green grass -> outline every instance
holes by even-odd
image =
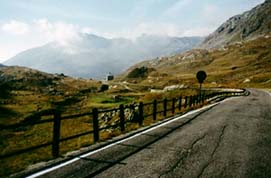
[[[115,96],[116,100],[115,98],[114,100],[114,95],[109,95],[105,93],[104,94],[90,95],[86,106],[94,108],[94,107],[99,108],[110,108],[119,106],[121,104],[126,104],[131,103],[135,101],[135,97],[133,96],[119,96],[121,95]]]

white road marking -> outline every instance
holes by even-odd
[[[266,93],[271,97],[271,92],[264,90],[262,90]]]
[[[41,171],[33,174],[27,177],[28,178],[35,178],[60,168],[80,160],[80,158],[84,158],[94,154],[103,150],[107,149],[116,145],[132,139],[139,136],[156,129],[164,126],[168,124],[183,118],[198,112],[212,107],[219,104],[220,103],[224,102],[229,99],[227,99],[220,102],[212,104],[196,110],[192,111],[189,112],[181,116],[167,121],[163,123],[148,129],[142,132],[136,134],[132,136],[127,138],[113,143],[101,148],[90,152],[82,155],[78,157],[72,159],[68,161],[58,165],[52,167]]]

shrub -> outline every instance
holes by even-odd
[[[146,78],[150,72],[154,71],[156,69],[150,68],[144,66],[142,67],[133,69],[127,76],[129,78]]]

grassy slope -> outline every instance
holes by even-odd
[[[1,103],[0,104],[1,110],[5,111],[0,113],[0,124],[11,124],[9,123],[19,122],[21,118],[25,118],[31,113],[51,108],[58,103],[62,103],[63,107],[66,105],[71,105],[68,101],[73,99],[74,100],[81,101],[80,91],[89,89],[94,88],[98,88],[100,84],[96,81],[74,79],[69,77],[58,75],[54,75],[41,72],[32,69],[20,67],[8,67],[4,68],[1,68],[0,73],[2,77],[0,81],[1,88],[1,92],[6,92],[0,98]],[[74,101],[72,104],[74,105]]]
[[[89,112],[92,108],[97,107],[102,108],[115,107],[121,104],[131,103],[141,95],[130,93],[119,93],[126,88],[119,86],[106,92],[98,92],[102,82],[92,80],[76,79],[66,76],[49,74],[27,68],[13,66],[15,67],[6,67],[0,68],[0,126],[21,123],[27,123],[32,121],[29,116],[33,115],[34,113],[53,108],[58,107],[62,109],[64,115],[69,114],[80,113],[85,111]],[[1,155],[22,149],[49,142],[52,140],[52,123],[46,123],[33,126],[27,126],[9,130],[1,129],[0,136],[0,153]],[[47,160],[52,159],[51,152],[51,146],[46,148],[15,156],[2,160],[1,159],[0,177],[19,171],[34,163]],[[84,116],[73,120],[66,120],[61,123],[61,138],[65,138],[74,135],[92,130],[92,117],[88,116]],[[92,134],[72,140],[61,143],[61,154],[92,144],[93,145]],[[109,136],[108,134],[104,136],[101,134],[101,138]],[[49,117],[43,117],[40,119],[49,119]],[[117,99],[113,98],[118,95]]]
[[[208,76],[205,82],[205,86],[218,87],[261,87],[266,88],[271,86],[271,37],[263,37],[258,39],[240,43],[236,43],[220,49],[209,51],[202,49],[198,49],[174,56],[169,57],[165,57],[159,60],[146,61],[134,66],[121,76],[127,75],[127,73],[136,67],[145,66],[155,68],[155,72],[150,73],[146,79],[140,80],[141,84],[153,83],[153,81],[158,81],[154,83],[164,86],[174,84],[185,84],[188,86],[196,86],[197,82],[194,75],[200,70],[205,70]],[[124,76],[123,80],[128,80]]]

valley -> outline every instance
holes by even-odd
[[[0,65],[0,156],[1,162],[0,177],[22,177],[36,171],[74,158],[83,153],[115,141],[127,134],[136,134],[147,128],[166,122],[174,117],[180,117],[187,113],[203,107],[211,108],[218,105],[217,109],[213,110],[214,115],[220,114],[221,110],[234,111],[236,119],[246,117],[238,112],[245,108],[239,109],[234,107],[230,103],[235,103],[238,107],[243,105],[252,107],[244,101],[254,102],[257,106],[259,95],[268,107],[271,88],[271,1],[267,0],[252,9],[241,14],[231,17],[214,31],[206,37],[180,37],[143,34],[134,39],[118,38],[107,38],[88,33],[78,33],[79,40],[73,40],[64,44],[54,41],[42,46],[23,51]],[[196,73],[201,70],[207,72],[207,77],[203,84],[202,91],[199,91],[199,84],[196,78]],[[261,103],[260,107],[264,108],[264,118],[270,117],[268,108]],[[226,108],[219,105],[220,101],[225,99],[229,104],[225,104]],[[209,118],[215,118],[208,115],[209,108],[204,121],[209,123]],[[230,116],[223,116],[221,120],[229,122]],[[263,116],[255,112],[250,112],[251,116]],[[106,74],[112,72],[111,78],[104,79]],[[231,99],[227,100],[228,97],[237,98],[238,103]],[[251,124],[256,134],[257,129]],[[229,125],[235,126],[232,120]]]

